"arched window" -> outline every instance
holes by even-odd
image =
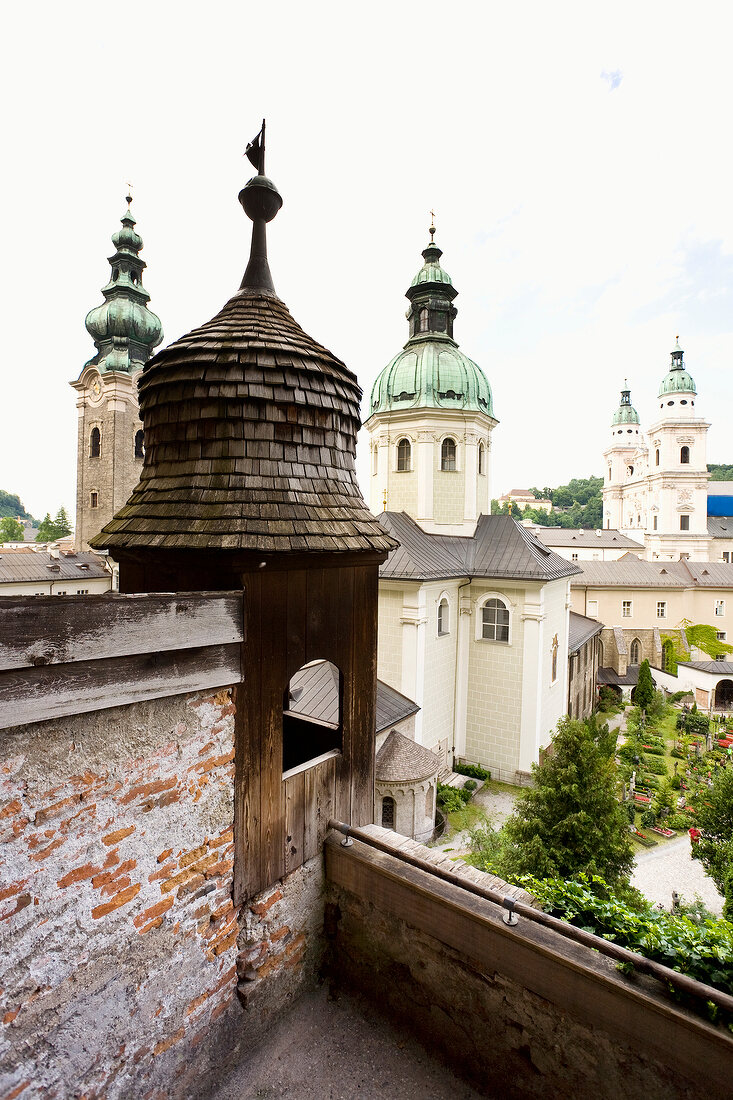
[[[90,435],[90,446],[89,453],[91,458],[99,458],[101,454],[101,436],[100,429],[96,426],[92,428]]]
[[[441,471],[456,471],[456,443],[454,439],[450,437],[446,437],[443,441],[441,447]]]
[[[395,830],[395,800],[390,796],[385,796],[382,800],[382,817],[381,824],[383,828]]]
[[[674,654],[674,649],[673,644],[669,639],[663,642],[662,651],[662,666],[664,671],[668,673],[672,673],[676,672]]]
[[[442,597],[438,605],[437,624],[437,635],[441,636],[449,634],[449,604],[447,598]]]
[[[410,470],[411,466],[411,445],[410,440],[406,438],[401,438],[397,445],[397,471],[402,472],[406,472]]]
[[[485,448],[483,442],[479,442],[478,451],[478,475],[484,475],[485,471]]]
[[[428,331],[429,325],[429,314],[427,308],[420,309],[419,324],[419,331],[422,332]]]
[[[630,665],[640,665],[641,661],[641,644],[638,639],[634,639],[631,644],[630,649]]]
[[[372,474],[377,476],[378,470],[378,447],[375,443],[372,448]]]
[[[144,441],[143,430],[139,429],[135,434],[134,449],[134,456],[137,458],[144,458]]]
[[[509,635],[510,614],[508,608],[504,602],[497,598],[490,598],[481,609],[481,639],[499,642],[509,642]]]
[[[558,635],[555,633],[552,643],[552,664],[551,681],[554,683],[557,679],[558,656],[559,644]]]
[[[660,451],[658,447],[655,452],[655,462],[656,466],[659,466],[660,462]]]
[[[690,464],[690,451],[689,446],[681,446],[680,455],[680,464]]]
[[[311,767],[326,757],[336,755],[342,751],[341,696],[341,675],[338,668],[327,660],[315,660],[303,666],[292,676],[285,694],[283,713],[283,771],[285,775]]]

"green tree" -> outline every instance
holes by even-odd
[[[24,533],[23,526],[11,517],[5,517],[0,520],[0,543],[7,542],[14,542],[23,541]]]
[[[531,874],[541,878],[557,877],[566,878],[580,873],[599,874],[611,882],[627,881],[633,865],[633,854],[628,838],[628,820],[616,796],[617,776],[615,761],[604,753],[586,723],[565,717],[559,723],[551,747],[540,765],[533,766],[534,786],[525,791],[504,828],[506,847],[501,856],[499,873],[510,879],[522,874]]]
[[[61,538],[71,534],[72,529],[65,509],[62,505],[57,512],[53,522],[56,533],[55,538]]]
[[[652,702],[655,690],[648,660],[645,659],[640,666],[637,685],[635,690],[634,701],[636,705],[642,710],[646,710]]]
[[[55,532],[51,518],[48,511],[39,526],[35,541],[38,542],[47,542],[54,541],[55,537]]]
[[[4,490],[0,490],[0,517],[17,517],[23,519],[33,520],[33,518],[25,509],[18,495],[12,494]]]
[[[713,783],[698,806],[694,825],[701,830],[701,836],[692,849],[692,855],[700,861],[725,899],[724,916],[730,921],[733,917],[733,768],[718,768]]]
[[[708,470],[710,473],[710,481],[733,481],[733,465],[717,464],[708,464]]]

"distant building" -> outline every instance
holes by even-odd
[[[514,489],[497,500],[500,505],[511,503],[515,504],[522,510],[528,507],[550,514],[553,509],[552,500],[541,498],[536,498],[529,490],[521,489]]]
[[[569,717],[583,720],[592,714],[598,693],[596,689],[598,670],[601,665],[602,652],[601,635],[603,628],[602,624],[571,611],[569,618],[569,645],[568,705],[567,711]]]
[[[530,529],[543,544],[561,556],[573,562],[591,561],[615,561],[627,555],[643,557],[645,552],[644,544],[632,539],[617,530],[608,530],[604,529],[590,530],[549,527],[531,525]]]
[[[161,321],[146,307],[150,297],[143,285],[141,276],[147,264],[138,256],[144,242],[135,230],[128,196],[128,208],[121,219],[122,227],[112,237],[116,252],[109,260],[111,267],[110,280],[102,290],[106,301],[89,312],[84,323],[97,348],[95,356],[87,362],[77,380],[71,383],[78,395],[77,497],[75,538],[77,549],[88,549],[89,542],[126,502],[139,480],[144,456],[143,430],[139,415],[137,380],[146,362],[163,337]]]
[[[84,595],[109,591],[112,586],[112,572],[105,557],[92,552],[75,553],[72,549],[68,550],[16,546],[0,548],[0,596],[33,595]]]

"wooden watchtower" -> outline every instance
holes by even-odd
[[[360,393],[356,378],[344,364],[302,330],[275,292],[267,259],[265,228],[283,202],[273,183],[264,175],[264,128],[255,149],[258,171],[238,196],[253,225],[251,255],[240,289],[213,319],[170,345],[147,363],[140,381],[140,410],[144,425],[145,455],[140,482],[127,502],[92,543],[109,551],[119,563],[122,592],[244,589],[245,616],[241,682],[236,688],[235,900],[254,895],[317,853],[329,815],[359,825],[372,821],[374,754],[378,566],[396,544],[368,511],[357,484],[354,464]],[[296,714],[290,687],[294,673],[313,662],[314,675],[328,666],[338,701],[328,720]]]

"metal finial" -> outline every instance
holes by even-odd
[[[431,225],[429,229],[430,234],[431,238],[431,244],[434,244],[435,225],[434,224],[435,212],[431,209],[430,213],[431,217]]]
[[[126,201],[129,207],[131,205],[132,199],[133,186],[131,182],[127,181],[126,185],[128,189],[128,193],[126,197]]]
[[[249,218],[253,221],[252,242],[249,261],[241,284],[240,289],[249,288],[262,290],[274,294],[275,292],[267,258],[266,235],[266,224],[274,218],[282,205],[282,199],[273,182],[264,175],[264,154],[265,120],[263,119],[262,128],[253,141],[248,144],[245,154],[258,171],[257,175],[251,179],[239,193],[239,200]]]

